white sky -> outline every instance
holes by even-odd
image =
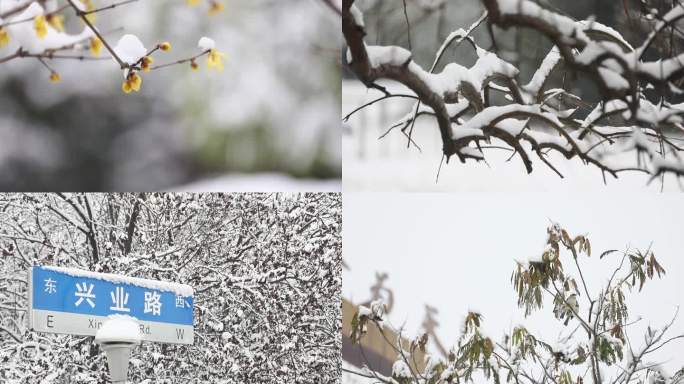
[[[396,327],[404,322],[409,336],[416,335],[424,316],[424,303],[438,307],[439,335],[448,348],[459,336],[463,315],[470,309],[484,313],[484,331],[497,340],[514,325],[524,322],[532,332],[549,342],[556,341],[560,330],[571,331],[571,327],[558,326],[549,308],[525,320],[522,309],[518,309],[510,281],[516,259],[523,260],[540,254],[546,241],[546,228],[551,220],[560,223],[572,236],[582,233],[588,235],[593,251],[589,266],[584,271],[591,291],[608,280],[608,268],[614,268],[619,260],[614,253],[610,262],[598,261],[598,255],[606,249],[632,247],[646,249],[651,244],[657,258],[667,272],[665,279],[648,282],[641,294],[627,294],[633,319],[642,315],[645,319],[632,329],[633,339],[639,346],[646,324],[658,328],[668,322],[678,306],[684,306],[683,290],[684,268],[682,253],[684,246],[684,194],[576,194],[454,193],[448,194],[356,193],[344,192],[344,260],[351,269],[343,272],[343,292],[345,297],[358,302],[369,299],[369,288],[375,281],[375,271],[389,272],[387,284],[395,293],[395,306],[390,319]],[[663,350],[657,357],[671,374],[682,367],[681,354],[684,342]],[[684,307],[672,328],[672,335],[684,333]],[[565,272],[576,272],[569,263]]]

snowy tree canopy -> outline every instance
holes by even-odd
[[[10,54],[0,55],[0,64],[13,60],[24,59],[38,60],[49,72],[49,80],[56,83],[62,80],[59,72],[49,63],[53,60],[71,60],[77,63],[88,60],[112,60],[123,72],[123,80],[121,88],[124,93],[139,92],[142,85],[142,74],[174,65],[187,64],[195,71],[199,68],[198,60],[205,56],[208,69],[222,70],[224,54],[217,49],[214,41],[207,37],[200,37],[198,43],[198,52],[192,53],[188,56],[172,61],[166,58],[164,63],[154,64],[156,55],[172,51],[172,43],[167,41],[148,42],[149,46],[145,46],[136,35],[128,33],[116,39],[113,31],[101,31],[97,26],[97,18],[114,8],[130,5],[139,0],[126,0],[111,2],[105,5],[96,4],[95,0],[7,0],[0,3],[0,49],[4,51],[11,50]],[[224,7],[222,2],[215,0],[185,0],[188,6],[196,6],[207,2],[209,15],[221,12]],[[66,30],[67,16],[73,15],[82,22],[80,33],[71,34]]]
[[[525,261],[517,261],[510,280],[519,306],[527,317],[535,313],[551,317],[566,328],[559,337],[531,331],[525,324],[513,325],[499,342],[485,332],[483,322],[486,316],[497,316],[470,309],[463,318],[460,338],[444,357],[427,354],[423,360],[415,357],[429,350],[430,335],[424,333],[409,342],[390,344],[398,357],[390,376],[384,376],[367,366],[363,369],[345,368],[345,372],[364,378],[373,383],[434,384],[477,382],[528,384],[548,383],[559,384],[604,383],[624,384],[631,383],[681,383],[684,378],[684,365],[676,372],[665,372],[659,365],[657,354],[664,346],[682,342],[684,336],[670,333],[679,311],[674,310],[672,320],[665,324],[655,325],[630,313],[629,295],[647,294],[646,286],[654,279],[665,278],[666,272],[650,249],[607,250],[599,254],[593,252],[588,238],[583,235],[572,236],[558,224],[551,224],[547,230],[546,245],[538,256]],[[384,304],[379,300],[368,307],[360,306],[351,321],[351,339],[357,342],[365,336],[370,326],[401,335],[404,330],[391,324],[382,310]],[[611,265],[610,275],[591,280],[587,266],[590,257]],[[640,324],[646,330],[644,335],[635,330]]]
[[[314,383],[333,382],[339,379],[341,259],[341,199],[339,194],[8,194],[0,197],[0,381],[4,383],[104,383],[108,375],[104,356],[91,338],[38,333],[27,330],[27,271],[31,265],[52,265],[188,284],[194,288],[195,345],[190,346],[144,343],[133,351],[128,379],[138,383],[178,383],[201,382],[226,383]]]
[[[417,117],[426,115],[435,119],[442,145],[442,153],[447,162],[454,155],[462,162],[469,160],[486,161],[487,151],[504,150],[520,158],[527,172],[532,172],[535,157],[563,178],[550,155],[558,154],[565,159],[578,159],[608,175],[616,177],[622,172],[638,172],[646,174],[649,180],[667,174],[684,175],[684,164],[681,160],[684,106],[681,102],[682,57],[670,42],[670,49],[663,49],[656,42],[680,33],[677,24],[684,16],[684,5],[675,2],[669,11],[661,13],[644,2],[641,14],[632,16],[634,23],[652,31],[640,41],[628,42],[616,29],[593,20],[577,20],[528,0],[481,0],[481,15],[466,29],[450,26],[451,31],[434,54],[431,65],[423,67],[414,60],[412,50],[398,46],[371,45],[367,42],[363,13],[353,0],[343,0],[343,34],[347,44],[346,61],[351,72],[368,87],[380,90],[384,95],[352,111],[344,117],[344,121],[359,110],[387,99],[410,98],[415,100],[413,107],[387,131],[399,128],[406,136],[409,145],[416,145],[411,136]],[[546,37],[553,45],[529,79],[521,78],[519,68],[499,55],[493,27],[530,29]],[[445,53],[462,44],[471,48],[477,57],[474,65],[467,67],[457,62],[444,63]],[[594,103],[574,94],[570,83],[578,79],[591,83],[598,91],[601,99]],[[472,36],[475,29],[488,27],[492,45],[485,50]],[[393,80],[407,87],[412,93],[392,93],[377,82],[383,79]],[[403,2],[409,48],[411,44],[411,25]],[[633,153],[636,161],[625,161],[624,153]],[[443,6],[444,1],[416,3],[434,3],[435,8]]]

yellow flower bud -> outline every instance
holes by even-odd
[[[152,57],[148,56],[147,56],[143,58],[141,63],[141,67],[144,72],[149,72],[150,70],[150,65],[151,65],[153,61]]]
[[[8,32],[2,27],[0,27],[0,47],[2,47],[8,44],[9,42],[10,41]]]
[[[207,59],[207,65],[209,69],[215,69],[221,72],[224,68],[223,64],[222,59],[225,55],[222,53],[214,49],[211,49],[208,54]]]
[[[64,15],[51,14],[47,16],[47,22],[55,29],[61,32],[64,32]]]
[[[225,7],[223,3],[216,1],[211,1],[210,6],[208,13],[212,16],[217,14],[223,11]]]
[[[48,33],[48,29],[45,17],[46,16],[40,15],[34,18],[33,26],[38,38],[43,39],[47,34]]]
[[[170,42],[164,42],[160,44],[159,45],[159,49],[166,52],[171,50],[172,48]]]
[[[103,45],[102,41],[98,38],[94,37],[90,39],[90,52],[91,52],[93,56],[99,56],[101,52]]]
[[[133,91],[137,92],[141,89],[142,79],[136,72],[131,72],[124,81],[122,85],[122,91],[127,94],[133,92]]]
[[[50,80],[52,83],[56,83],[60,82],[61,78],[59,74],[57,72],[53,71],[52,71],[50,75]]]
[[[92,11],[96,9],[95,5],[92,0],[80,0],[81,2],[85,7],[85,11],[88,12]],[[85,18],[91,23],[95,23],[97,17],[97,13],[90,13],[85,16]]]

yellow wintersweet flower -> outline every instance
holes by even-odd
[[[123,92],[127,94],[133,92],[133,91],[137,92],[141,89],[142,79],[136,72],[131,72],[127,77],[125,81],[123,82],[122,87]]]
[[[61,78],[59,74],[57,72],[53,71],[52,71],[50,75],[50,80],[52,83],[56,83],[60,82]]]
[[[208,54],[207,61],[207,65],[209,69],[215,69],[221,71],[224,69],[222,59],[225,55],[221,52],[220,52],[215,49],[211,49]]]
[[[48,31],[45,16],[41,15],[34,17],[34,29],[38,37],[38,38],[42,39],[47,35]]]
[[[49,14],[46,18],[47,21],[52,27],[61,32],[64,32],[64,17],[63,15],[53,14]]]
[[[166,52],[171,50],[172,48],[170,42],[164,42],[160,44],[159,45],[159,49]]]
[[[141,66],[142,70],[145,72],[149,72],[150,70],[150,65],[151,65],[153,61],[152,57],[148,56],[146,56],[142,59]]]
[[[1,27],[0,28],[0,47],[3,47],[9,43],[9,35],[5,28]]]
[[[92,0],[80,0],[81,2],[85,7],[85,12],[89,12],[94,10],[96,9],[95,5]],[[88,21],[92,23],[96,22],[96,13],[90,13],[85,16]]]
[[[90,40],[90,52],[91,52],[93,56],[99,56],[101,52],[103,45],[102,41],[98,38],[93,36]]]
[[[192,6],[197,6],[199,4],[200,0],[186,0],[187,5]]]
[[[223,11],[225,7],[223,3],[217,1],[213,1],[210,3],[210,7],[208,13],[212,16],[217,14]]]

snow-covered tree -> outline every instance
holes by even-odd
[[[678,384],[684,380],[684,366],[676,373],[671,375],[660,370],[657,352],[667,345],[683,341],[684,335],[672,335],[668,333],[677,316],[676,312],[670,322],[660,327],[645,326],[645,334],[635,334],[634,326],[649,319],[635,318],[630,311],[628,298],[630,294],[639,294],[649,281],[665,276],[665,269],[660,265],[651,249],[644,251],[634,249],[605,251],[599,255],[592,253],[590,240],[584,235],[572,236],[557,224],[552,224],[547,230],[546,246],[539,256],[524,262],[518,261],[511,277],[512,284],[519,308],[523,309],[526,317],[536,312],[542,312],[567,328],[558,342],[550,341],[551,334],[536,334],[523,324],[516,326],[498,342],[484,332],[482,321],[488,315],[469,310],[463,321],[461,334],[455,346],[443,357],[427,354],[423,360],[415,356],[430,350],[428,344],[432,336],[425,333],[405,343],[390,344],[397,354],[391,377],[382,375],[366,366],[363,370],[345,369],[348,373],[367,378],[370,383],[433,384],[480,382],[526,384],[553,384],[610,383],[614,384],[647,383]],[[378,300],[367,306],[360,306],[352,320],[351,340],[356,343],[363,338],[369,327],[377,327],[387,333],[401,334],[403,329],[394,327],[387,318],[382,301]],[[588,258],[597,258],[603,263],[612,263],[611,274],[592,280],[587,270]],[[594,290],[587,287],[601,287]]]
[[[0,196],[0,383],[104,383],[108,375],[104,357],[92,338],[36,333],[27,329],[27,271],[33,265],[64,266],[188,284],[194,287],[194,311],[195,342],[192,346],[146,343],[134,350],[129,377],[135,383],[274,383],[331,383],[340,379],[341,197],[337,194],[159,194],[12,194]]]
[[[442,159],[447,161],[454,156],[461,161],[486,161],[488,152],[502,150],[510,152],[512,157],[519,157],[528,173],[532,172],[535,157],[563,178],[555,163],[575,158],[607,175],[618,177],[621,172],[638,172],[646,174],[649,180],[669,174],[684,176],[684,163],[681,159],[684,105],[681,101],[681,80],[684,73],[683,56],[677,52],[681,33],[678,24],[684,16],[684,7],[681,3],[643,0],[637,13],[630,2],[623,2],[631,21],[632,29],[649,31],[628,42],[616,29],[590,18],[578,21],[557,10],[529,0],[491,0],[473,1],[472,5],[481,7],[481,14],[466,29],[440,25],[435,28],[451,30],[433,55],[428,66],[421,66],[413,53],[421,48],[415,38],[411,49],[411,24],[406,5],[421,9],[422,15],[444,7],[446,1],[402,1],[386,2],[398,9],[390,15],[403,14],[406,23],[398,32],[408,46],[382,45],[386,36],[372,36],[373,44],[367,38],[363,11],[383,1],[343,0],[342,12],[343,32],[347,47],[345,54],[346,67],[367,87],[381,91],[379,97],[349,112],[343,122],[359,110],[387,100],[414,99],[414,104],[401,119],[389,127],[387,133],[398,128],[406,137],[407,145],[420,145],[413,141],[412,134],[417,117],[427,116],[435,121],[442,147]],[[529,78],[522,78],[519,67],[513,64],[527,46],[504,55],[501,44],[513,40],[505,32],[530,29],[553,44]],[[461,45],[471,48],[476,62],[467,68],[465,56],[456,56],[457,62],[446,62],[449,53]],[[600,96],[597,101],[575,93],[577,83],[590,84]],[[382,85],[379,80],[392,80],[406,87],[411,92],[396,92]],[[489,36],[486,49],[473,36],[475,31],[486,27]],[[378,24],[391,13],[385,10],[381,14],[372,16]],[[660,11],[664,2],[669,5],[668,11]]]

